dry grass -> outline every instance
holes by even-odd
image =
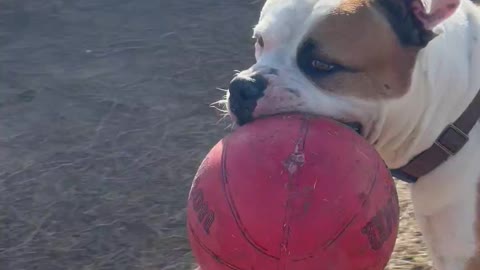
[[[386,270],[431,270],[431,263],[428,257],[425,245],[422,241],[422,237],[414,218],[413,208],[410,200],[410,196],[408,186],[398,181],[397,186],[400,202],[400,208],[401,208],[399,233],[394,253]]]

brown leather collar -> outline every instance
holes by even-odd
[[[406,165],[398,169],[391,170],[392,175],[399,179],[410,183],[414,183],[421,177],[432,171],[444,162],[450,157],[458,153],[469,140],[469,136],[468,135],[480,118],[480,90],[471,103],[459,118],[453,123],[447,126],[431,147],[418,155]]]

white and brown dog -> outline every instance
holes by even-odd
[[[411,189],[416,216],[430,251],[435,267],[439,270],[480,270],[480,193],[476,192],[480,181],[480,125],[476,125],[480,112],[480,51],[480,9],[468,0],[431,0],[425,3],[418,0],[268,0],[264,6],[258,23],[254,29],[256,63],[247,70],[240,72],[231,83],[226,103],[231,116],[240,126],[259,117],[285,112],[303,112],[331,117],[345,122],[356,123],[359,131],[379,152],[387,164],[398,176],[413,183]]]

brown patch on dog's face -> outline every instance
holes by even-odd
[[[477,246],[475,255],[469,260],[465,269],[466,270],[476,270],[480,269],[480,181],[477,185],[476,206],[476,213],[477,213],[475,225],[474,229],[476,234],[476,240]]]
[[[311,29],[298,49],[297,62],[300,68],[308,78],[322,89],[342,96],[353,96],[368,99],[381,99],[401,97],[408,91],[417,54],[422,46],[410,46],[406,44],[400,38],[398,30],[392,27],[392,22],[383,5],[377,1],[396,1],[394,0],[348,0],[325,17],[321,18]],[[327,65],[318,65],[323,62]],[[412,31],[418,30],[412,27]]]

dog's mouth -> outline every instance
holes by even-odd
[[[354,131],[360,135],[364,134],[363,133],[363,125],[359,122],[341,122],[343,123],[347,126],[354,130]]]
[[[335,119],[334,120],[341,123],[350,128],[358,134],[361,135],[363,135],[363,126],[360,122],[356,121],[346,121]],[[267,118],[272,116],[274,115],[264,115],[266,116],[262,116],[254,118],[253,117],[247,121],[238,121],[235,123],[239,126],[242,126],[252,122],[256,120],[257,119]],[[276,115],[289,114],[287,113],[280,113],[278,114],[274,114]]]

